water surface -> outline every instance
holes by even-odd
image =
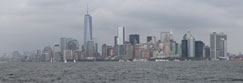
[[[183,61],[179,62],[90,62],[64,63],[58,62],[54,63],[42,62],[18,62],[0,63],[0,83],[243,83],[243,62],[235,61]]]

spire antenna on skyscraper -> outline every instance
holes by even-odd
[[[170,33],[171,34],[173,34],[173,30],[171,28]]]
[[[89,8],[87,3],[87,8],[86,12],[87,10],[87,14],[89,14]]]
[[[88,4],[87,6],[87,14],[85,14],[84,19],[84,55],[87,56],[93,56],[94,52],[93,54],[94,50],[94,45],[95,47],[93,39],[92,36],[93,38],[92,33],[92,17],[89,13]]]

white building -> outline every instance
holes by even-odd
[[[125,41],[125,28],[122,26],[118,27],[117,35],[118,37],[118,43],[117,41],[118,45],[123,45]]]

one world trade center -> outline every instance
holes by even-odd
[[[92,36],[92,17],[89,13],[87,8],[87,14],[85,14],[84,21],[84,46],[83,44],[84,48],[83,49],[85,57],[86,56],[93,56],[95,51],[93,50],[95,50],[94,46],[94,42]]]

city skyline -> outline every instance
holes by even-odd
[[[239,12],[241,15],[241,12],[232,9],[228,9],[220,10],[222,9],[220,5],[231,7],[239,1],[233,1],[229,4],[219,4],[211,2],[197,1],[181,2],[177,0],[171,1],[163,1],[167,3],[156,3],[156,1],[150,1],[152,2],[146,0],[141,2],[136,6],[133,5],[139,1],[126,1],[118,8],[116,8],[120,10],[114,10],[111,5],[113,4],[117,4],[120,2],[113,2],[108,0],[104,2],[110,2],[109,6],[101,5],[97,5],[96,1],[90,5],[90,12],[94,18],[94,40],[97,40],[100,46],[104,43],[111,45],[113,45],[113,39],[116,33],[117,27],[118,25],[122,25],[126,27],[126,31],[125,40],[128,41],[129,35],[134,33],[140,35],[141,42],[146,43],[146,36],[157,36],[161,32],[173,30],[175,38],[174,38],[178,43],[182,39],[182,35],[186,33],[187,31],[191,31],[193,35],[197,39],[204,41],[209,46],[210,33],[215,32],[222,32],[226,33],[229,37],[228,41],[228,52],[238,54],[243,48],[239,46],[241,40],[240,38],[236,38],[239,34],[241,30],[241,26],[240,22],[242,17],[235,13]],[[58,5],[49,5],[59,1],[40,1],[34,2],[26,0],[27,1],[17,1],[15,2],[3,1],[3,3],[10,4],[18,4],[11,7],[5,6],[11,10],[6,12],[6,9],[2,9],[1,17],[5,19],[0,20],[1,24],[0,25],[3,30],[1,30],[1,38],[7,41],[2,41],[0,46],[1,50],[0,55],[6,52],[18,50],[21,51],[33,51],[39,48],[43,48],[45,46],[51,46],[56,44],[59,42],[59,38],[63,37],[67,37],[74,38],[78,40],[81,45],[83,40],[83,24],[82,20],[86,10],[85,4],[81,4],[81,2],[89,2],[87,1],[71,1],[67,3],[63,3],[66,1],[60,1],[60,3],[55,3]],[[170,8],[166,7],[162,7],[168,4],[176,4],[177,2],[181,6],[185,7],[185,9],[181,8],[174,12],[169,10],[174,8],[172,7]],[[200,11],[196,11],[189,15],[189,11],[184,10],[191,7],[186,7],[186,5],[195,6],[194,3],[205,3],[195,7],[196,8],[191,10],[204,9]],[[208,14],[200,16],[196,14],[202,12],[206,12],[207,8],[212,14]],[[161,7],[154,10],[152,9],[159,5],[164,5]],[[55,17],[53,10],[56,10],[58,15]],[[132,11],[140,7],[145,7],[143,9]],[[225,18],[215,17],[218,15]],[[50,18],[43,18],[44,15]],[[70,4],[74,4],[74,6],[70,6]],[[15,8],[19,8],[19,10],[15,10]],[[25,15],[21,15],[21,14],[29,13]],[[174,13],[177,18],[174,18]],[[129,7],[122,7],[127,5]],[[233,13],[232,16],[227,14],[230,14]],[[236,19],[237,16],[241,18]],[[145,13],[149,11],[149,14]],[[177,13],[183,13],[181,14],[175,14]],[[149,19],[148,16],[152,16]],[[33,5],[29,4],[33,3]],[[210,17],[214,17],[211,19]],[[228,12],[233,11],[235,12]],[[155,18],[158,17],[159,19]],[[176,23],[172,22],[175,21]]]

